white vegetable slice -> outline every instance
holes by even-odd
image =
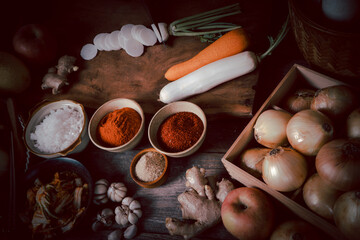
[[[93,44],[97,47],[97,49],[101,51],[102,50],[104,50],[100,42],[102,37],[108,34],[105,33],[100,33],[96,35],[93,40]]]
[[[139,34],[138,40],[144,45],[147,46],[152,46],[156,44],[157,40],[157,38],[153,30],[146,28],[147,29],[142,29]]]
[[[99,46],[102,50],[109,51],[110,51],[109,46],[104,42],[106,42],[106,38],[109,34],[107,33],[105,33],[99,37],[98,42]]]
[[[134,25],[131,30],[132,37],[137,40],[139,41],[139,37],[138,39],[141,30],[144,29],[145,29],[147,28],[143,25]]]
[[[113,50],[120,50],[122,48],[118,40],[118,36],[120,32],[120,30],[116,30],[112,32],[111,32],[109,36],[109,41],[113,47]]]
[[[131,31],[132,27],[133,29],[134,24],[125,24],[127,25],[123,25],[121,28],[121,32],[122,36],[126,39],[130,39],[132,38]]]
[[[151,24],[151,26],[157,38],[157,39],[159,42],[160,44],[162,41],[162,39],[159,31],[155,24]]]
[[[121,30],[118,35],[118,40],[119,44],[123,49],[125,46],[125,39],[121,32]]]
[[[169,36],[168,30],[167,28],[167,24],[165,23],[158,23],[159,28],[162,40],[163,42],[164,40],[164,42],[168,40]]]
[[[142,55],[144,51],[144,46],[138,41],[134,39],[127,39],[126,41],[125,39],[125,44],[124,48],[127,53],[131,56],[134,57],[138,57]]]
[[[258,61],[257,55],[249,51],[245,51],[238,54],[228,57],[219,60],[206,65],[188,74],[183,77],[164,86],[160,92],[160,100],[164,103],[169,103],[189,97],[193,95],[202,93],[207,91],[218,85],[253,71],[257,67]]]
[[[97,54],[98,50],[96,46],[93,44],[88,43],[90,44],[85,44],[82,48],[80,52],[80,56],[85,60],[90,60],[94,58]]]
[[[107,34],[105,38],[104,44],[106,52],[107,51],[111,51],[115,49],[115,48],[112,44],[110,36],[110,34]]]

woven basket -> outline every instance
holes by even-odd
[[[302,9],[303,0],[289,0],[289,11],[292,27],[298,47],[305,59],[309,64],[337,77],[354,78],[360,77],[360,34],[356,33],[340,32],[326,27],[317,22],[315,22],[306,15]]]

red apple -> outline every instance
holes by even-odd
[[[13,38],[13,46],[15,51],[26,59],[31,63],[40,64],[46,63],[52,60],[56,57],[57,47],[57,42],[55,38],[49,30],[44,26],[40,24],[28,24],[21,27],[15,34]]]
[[[227,196],[222,204],[221,211],[221,218],[226,229],[234,236],[239,239],[244,240],[257,239],[255,240],[268,239],[273,229],[275,219],[274,208],[273,204],[267,195],[257,188],[241,187],[231,191]]]

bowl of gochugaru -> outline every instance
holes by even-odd
[[[206,133],[207,123],[205,114],[200,107],[193,103],[185,101],[178,101],[166,105],[156,112],[149,124],[148,133],[148,137],[151,144],[156,150],[170,157],[184,157],[192,154],[198,150],[204,141]]]
[[[61,235],[68,232],[81,222],[85,215],[92,201],[93,187],[93,182],[90,174],[84,165],[78,161],[74,159],[66,157],[58,157],[60,158],[47,159],[29,168],[25,174],[23,183],[21,187],[22,191],[21,197],[26,199],[21,207],[20,218],[35,239],[47,239]]]
[[[88,120],[83,105],[71,100],[62,100],[58,101],[45,101],[38,105],[32,110],[24,132],[25,145],[33,154],[46,158],[53,158],[67,155],[73,153],[77,153],[85,149],[89,141],[89,138],[87,134],[87,124]]]
[[[144,131],[145,119],[143,111],[140,105],[135,100],[124,98],[116,98],[106,102],[97,109],[90,119],[88,130],[90,139],[94,145],[103,150],[111,152],[123,152],[133,148],[141,141]]]

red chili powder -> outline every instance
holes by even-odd
[[[160,125],[158,133],[158,140],[160,144],[166,151],[171,152],[179,152],[187,149],[194,145],[198,140],[202,134],[204,129],[203,123],[199,117],[195,114],[191,112],[180,112],[170,116]]]
[[[130,141],[136,134],[139,131],[142,119],[139,113],[135,110],[131,108],[126,107],[121,109],[116,110],[109,113],[102,118],[98,126],[97,131],[97,135],[100,140],[107,146],[114,147],[122,145]]]

